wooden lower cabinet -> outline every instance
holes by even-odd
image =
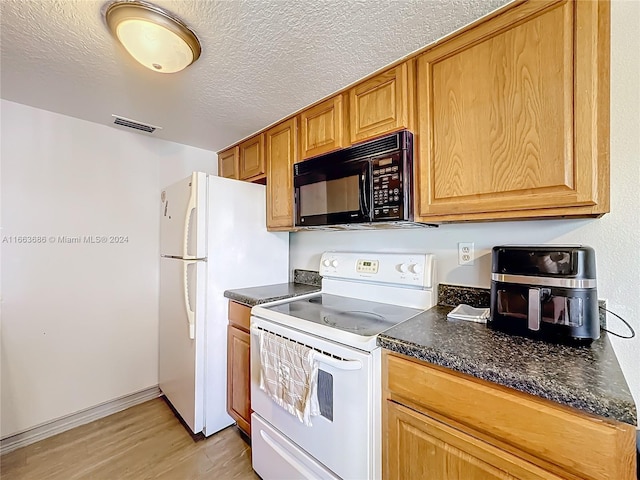
[[[385,478],[409,479],[466,480],[518,479],[542,479],[552,480],[561,478],[517,457],[424,415],[388,400],[387,404],[389,440],[388,447],[388,470]]]
[[[531,395],[421,361],[384,351],[382,372],[383,382],[383,479],[429,479],[446,480],[515,479],[635,480],[635,428],[631,425],[592,415]]]
[[[250,419],[251,413],[250,366],[250,336],[249,331],[250,307],[233,302],[229,302],[229,322],[227,333],[227,410],[230,416],[236,421],[239,428],[250,437],[251,431],[251,423]]]

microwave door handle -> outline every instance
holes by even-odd
[[[370,209],[368,205],[367,197],[371,197],[368,193],[370,183],[369,174],[369,164],[370,163],[366,162],[363,169],[361,173],[360,196],[360,203],[361,213],[370,220],[372,220],[370,214]]]

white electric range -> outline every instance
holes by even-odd
[[[252,422],[252,461],[254,470],[265,480],[278,480],[299,478],[320,479],[377,479],[381,477],[381,349],[375,343],[378,334],[399,323],[412,318],[435,304],[434,256],[424,253],[326,252],[321,257],[320,273],[323,277],[321,292],[253,307],[251,323],[251,382]],[[270,332],[290,341],[305,345],[313,350],[313,359],[318,364],[317,395],[321,414],[312,418],[312,426],[307,426],[274,402],[260,388],[260,331]]]

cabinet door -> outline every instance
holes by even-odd
[[[630,425],[579,413],[572,409],[541,398],[436,366],[384,352],[382,362],[386,389],[399,403],[414,405],[419,409],[455,421],[456,426],[497,445],[509,445],[538,465],[542,468],[571,473],[570,478],[609,480],[629,480],[632,476],[635,439],[635,429]]]
[[[263,141],[264,135],[258,135],[243,142],[239,145],[239,179],[243,180],[251,178],[265,173],[264,151]]]
[[[238,146],[229,149],[223,152],[218,155],[218,175],[222,177],[234,179],[238,179]]]
[[[342,95],[338,95],[304,111],[300,114],[301,132],[301,157],[306,158],[329,152],[346,146],[344,131],[344,119],[342,99]]]
[[[419,221],[443,216],[441,220],[544,216],[565,214],[598,215],[608,211],[608,88],[609,2],[525,2],[524,3],[441,44],[419,57],[417,87],[419,120],[418,213]]]
[[[412,90],[409,85],[409,79],[413,79],[413,62],[409,61],[359,84],[349,90],[350,141],[354,143],[383,134],[404,128],[410,128],[410,122],[413,111],[413,99],[411,94]]]
[[[232,326],[228,326],[227,345],[227,410],[229,414],[237,423],[239,428],[250,436],[250,417],[251,413],[250,396],[250,334]]]
[[[383,450],[384,478],[389,479],[489,480],[508,479],[529,479],[552,480],[561,478],[511,454],[448,426],[426,415],[421,414],[390,401],[385,402],[388,433],[385,437],[387,444]]]
[[[272,128],[265,133],[265,150],[267,166],[267,228],[271,230],[291,230],[293,226],[293,165],[296,161],[297,151],[297,118],[293,118]]]

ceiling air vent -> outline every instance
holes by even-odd
[[[130,119],[113,114],[112,117],[114,117],[114,124],[117,125],[149,133],[153,133],[158,129],[162,129],[162,127],[152,125],[143,123]]]

